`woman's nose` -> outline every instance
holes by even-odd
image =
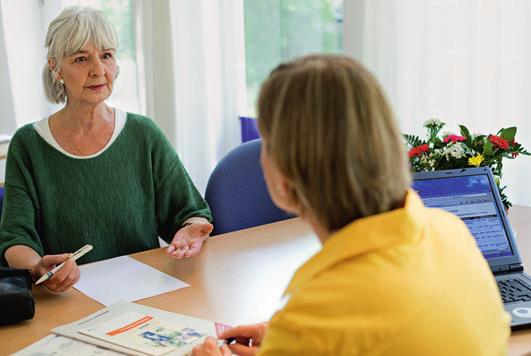
[[[105,73],[104,65],[100,59],[101,58],[96,58],[96,59],[92,61],[91,75],[96,76],[103,76]]]

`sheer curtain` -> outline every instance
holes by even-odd
[[[0,69],[0,81],[2,84],[0,88],[0,134],[7,134],[12,135],[16,128],[16,121],[15,117],[13,96],[12,92],[10,75],[8,70],[7,53],[5,43],[5,39],[1,18],[2,20],[2,7],[0,2]],[[2,180],[3,174],[1,175],[0,180]]]
[[[243,4],[241,0],[226,2],[218,0],[176,1],[161,0],[154,2],[141,2],[139,14],[142,29],[144,56],[144,72],[146,87],[146,111],[162,128],[175,147],[198,189],[204,192],[209,175],[218,160],[232,148],[240,143],[238,116],[239,110],[245,106],[245,57],[243,31]]]
[[[495,133],[502,127],[517,126],[518,132],[516,137],[526,148],[531,149],[531,102],[528,98],[531,84],[531,2],[524,0],[345,0],[345,50],[370,68],[383,85],[395,110],[403,131],[424,135],[422,124],[428,118],[438,118],[447,123],[446,130],[458,132],[458,122],[467,125],[472,132]],[[531,190],[526,189],[531,177],[531,157],[523,157],[505,163],[503,183],[507,185],[509,197],[514,203],[531,205]]]
[[[12,105],[0,106],[2,126],[9,122],[11,135],[15,128],[42,118],[49,111],[50,107],[44,98],[41,79],[41,73],[44,62],[44,42],[43,23],[47,20],[44,3],[33,1],[16,1],[0,0],[1,15],[0,20],[0,26],[3,33],[3,46],[0,46],[0,60],[2,64],[2,78],[6,77],[7,86],[3,86],[2,90],[7,90],[10,94],[1,95],[0,100],[3,104],[8,100]]]

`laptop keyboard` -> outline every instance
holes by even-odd
[[[505,280],[497,281],[500,292],[504,303],[516,302],[521,301],[531,301],[531,286],[525,280],[521,279],[511,279]]]

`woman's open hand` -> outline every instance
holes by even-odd
[[[170,257],[178,259],[185,257],[190,257],[199,253],[204,241],[213,230],[213,225],[209,223],[193,223],[183,227],[177,231],[171,243],[167,248],[166,252]]]

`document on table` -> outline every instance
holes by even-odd
[[[91,344],[60,335],[55,334],[51,334],[29,346],[13,354],[12,356],[69,356],[73,355],[80,356],[120,356],[124,354],[107,349],[101,346]]]
[[[164,355],[171,352],[175,354],[180,354],[188,352],[196,344],[202,342],[208,333],[190,327],[183,324],[171,323],[152,316],[149,314],[127,311],[113,318],[95,325],[79,329],[78,333],[132,350],[145,354],[155,356]]]
[[[86,295],[102,304],[108,306],[119,301],[135,301],[189,286],[184,282],[136,260],[128,256],[122,256],[114,258],[79,266],[81,274],[80,280],[74,286],[75,288]]]
[[[231,328],[230,326],[181,314],[174,313],[133,303],[119,302],[100,310],[77,321],[54,328],[52,332],[78,341],[100,346],[111,350],[137,356],[156,355],[166,354],[174,356],[189,355],[190,350],[196,345],[204,341],[205,337],[209,335],[214,337]]]

